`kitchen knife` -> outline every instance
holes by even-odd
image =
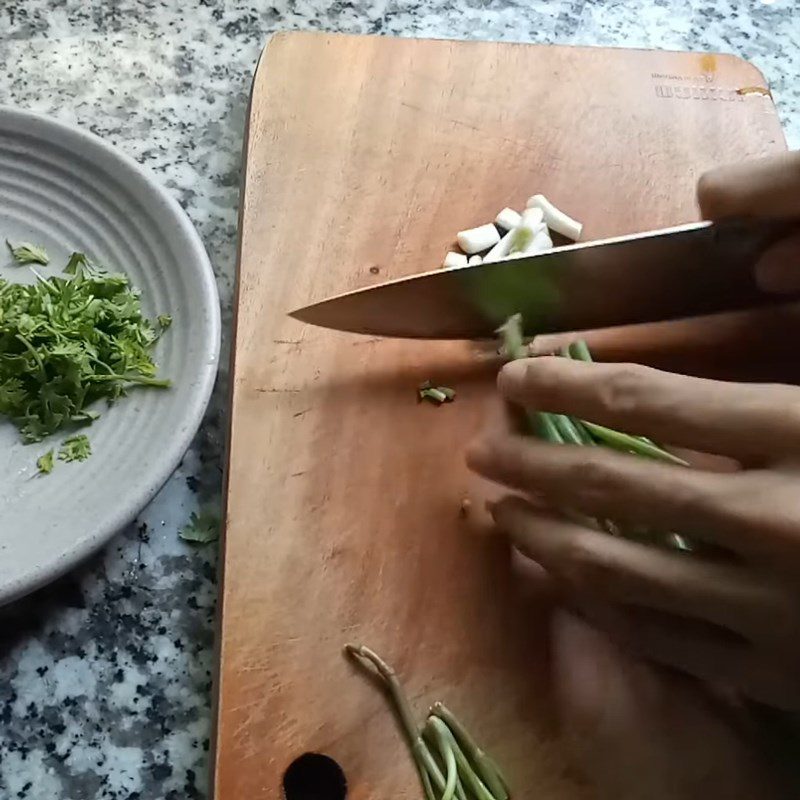
[[[479,339],[492,337],[496,328],[513,314],[521,312],[526,335],[581,330],[689,317],[785,302],[788,296],[763,293],[755,283],[753,267],[762,251],[798,225],[784,220],[742,220],[716,223],[703,222],[615,238],[560,247],[539,254],[473,266],[440,269],[348,292],[291,312],[291,316],[306,323],[349,332],[396,337],[434,339]]]

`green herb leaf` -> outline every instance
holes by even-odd
[[[157,321],[162,331],[168,329],[172,324],[173,320],[171,316],[162,314],[157,317]]]
[[[59,450],[58,456],[59,460],[66,462],[81,461],[88,459],[92,452],[90,441],[86,435],[80,434],[65,439]]]
[[[66,266],[63,271],[70,275],[75,275],[80,267],[90,267],[89,262],[84,253],[78,252],[73,252],[70,257]]]
[[[34,264],[46,265],[50,262],[46,251],[43,247],[24,242],[16,245],[12,244],[9,240],[5,241],[15,261],[20,264]]]
[[[50,448],[50,450],[38,458],[36,464],[40,474],[49,474],[52,472],[54,464],[54,450]]]
[[[201,510],[199,514],[194,512],[191,513],[189,523],[179,531],[179,536],[186,541],[197,543],[210,543],[215,541],[219,538],[220,530],[220,521],[218,516],[214,512],[206,510]]]
[[[99,400],[112,402],[125,395],[131,386],[168,387],[170,382],[158,378],[152,351],[164,329],[164,319],[152,321],[142,313],[140,294],[124,275],[108,273],[90,263],[83,253],[73,253],[65,270],[67,276],[41,277],[32,285],[15,284],[0,279],[0,416],[7,416],[18,428],[25,443],[35,442],[71,426],[90,424],[100,413],[92,406]]]

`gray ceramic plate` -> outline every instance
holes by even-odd
[[[42,117],[0,107],[0,278],[32,281],[30,269],[13,265],[3,239],[22,240],[44,245],[51,258],[51,266],[40,268],[48,273],[61,267],[72,250],[83,251],[98,263],[127,273],[141,292],[147,315],[170,314],[175,321],[155,350],[162,374],[174,382],[170,391],[136,390],[112,408],[99,407],[102,417],[88,429],[94,455],[84,463],[58,463],[50,476],[37,476],[36,459],[64,437],[34,445],[23,445],[13,424],[0,418],[0,603],[11,600],[58,576],[104,543],[144,507],[177,466],[201,422],[217,372],[220,334],[219,303],[213,272],[200,239],[181,208],[146,171],[95,136]]]

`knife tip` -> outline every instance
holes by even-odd
[[[287,312],[287,316],[298,321],[303,322],[308,321],[304,318],[303,313],[306,309],[304,308],[299,308]]]

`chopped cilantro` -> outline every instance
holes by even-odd
[[[80,267],[89,267],[91,266],[85,254],[80,252],[73,252],[70,257],[67,264],[64,269],[64,272],[70,275],[76,275]]]
[[[191,513],[189,523],[179,531],[179,536],[186,541],[197,543],[210,543],[215,541],[219,538],[220,526],[220,521],[218,517],[214,512],[207,510],[201,510],[199,514],[194,512]]]
[[[59,450],[58,455],[59,460],[66,462],[81,461],[88,459],[92,452],[90,441],[86,435],[80,434],[68,438],[64,440]]]
[[[108,273],[91,264],[83,253],[73,253],[65,270],[67,276],[41,277],[32,285],[14,284],[0,278],[0,416],[6,416],[17,426],[24,442],[30,443],[74,425],[91,423],[99,414],[88,407],[102,398],[110,403],[124,395],[130,386],[169,387],[169,381],[157,378],[152,350],[164,326],[143,316],[139,293],[124,275]]]
[[[20,264],[35,264],[46,265],[50,262],[46,251],[43,247],[24,242],[16,245],[12,244],[9,240],[5,241],[15,261]]]
[[[36,464],[40,474],[51,474],[54,464],[54,450],[51,449],[38,458]]]
[[[163,314],[157,317],[157,321],[162,331],[166,330],[171,326],[173,321],[171,316]]]

